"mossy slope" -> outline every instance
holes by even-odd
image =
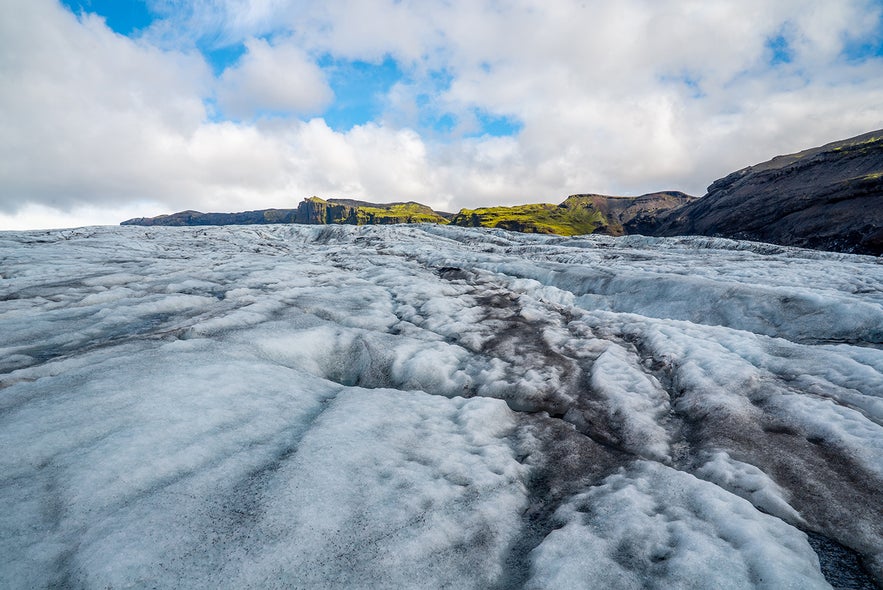
[[[680,206],[692,200],[691,196],[676,192],[662,192],[633,197],[615,197],[593,194],[572,195],[559,205],[545,204],[531,204],[505,207],[505,206],[461,210],[451,221],[452,225],[498,228],[529,233],[557,234],[566,236],[599,233],[617,236],[627,233],[627,225],[640,216],[651,215]]]
[[[341,224],[360,225],[414,223],[435,223],[444,224],[449,223],[447,219],[427,206],[415,202],[380,204],[341,199],[332,199],[326,200],[316,197],[311,197],[303,201],[298,208],[297,223],[320,224]]]
[[[590,234],[606,227],[608,223],[601,212],[587,207],[573,207],[565,205],[539,204],[529,204],[509,207],[502,206],[473,209],[463,209],[451,220],[451,224],[461,226],[498,228],[527,233],[570,235]]]

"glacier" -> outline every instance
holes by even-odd
[[[358,226],[272,226],[235,227],[97,227],[48,231],[0,232],[0,570],[2,588],[871,588],[883,586],[883,263],[882,259],[704,237],[555,237],[429,225]]]

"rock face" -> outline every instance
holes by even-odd
[[[298,223],[313,224],[344,223],[354,224],[356,219],[355,214],[355,207],[339,204],[321,199],[317,197],[311,197],[301,202],[298,207],[294,222]]]
[[[717,236],[826,250],[877,255],[883,254],[883,129],[794,154],[783,156],[734,172],[710,185],[706,196],[672,212],[655,223],[644,224],[641,232],[660,236],[695,235]]]

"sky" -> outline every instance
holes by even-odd
[[[50,228],[102,224],[182,210],[225,211],[294,207],[307,196],[350,198],[379,202],[415,200],[445,211],[488,205],[559,201],[574,193],[636,195],[659,190],[681,190],[701,197],[709,183],[735,170],[783,154],[883,128],[883,0],[325,0],[0,0],[0,137],[0,229]]]

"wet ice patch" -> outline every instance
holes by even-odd
[[[289,447],[307,429],[322,400],[334,395],[338,388],[314,379],[313,383],[285,368],[263,363],[239,349],[220,350],[212,343],[176,343],[93,353],[63,372],[18,382],[1,391],[9,403],[0,417],[0,448],[16,450],[2,454],[0,496],[7,509],[2,519],[0,585],[7,587],[41,587],[49,585],[124,586],[133,582],[160,579],[163,563],[170,567],[206,524],[206,512],[224,500],[233,485]]]
[[[268,484],[269,501],[254,531],[262,537],[275,540],[256,559],[245,562],[232,579],[237,587],[283,588],[295,585],[327,587],[438,587],[487,588],[502,575],[505,553],[520,529],[520,513],[525,507],[524,470],[515,460],[505,438],[515,425],[505,404],[492,400],[456,400],[384,390],[352,390],[342,393],[322,415],[293,458],[280,469]]]
[[[642,456],[659,460],[670,460],[669,435],[661,423],[670,411],[669,398],[656,379],[641,369],[634,355],[629,354],[624,348],[611,343],[592,364],[590,383],[593,391],[604,398],[609,420],[618,424],[618,431],[622,433],[625,448]]]
[[[818,559],[803,533],[779,520],[756,510],[750,503],[711,484],[658,464],[641,461],[608,478],[602,484],[575,497],[559,510],[556,517],[562,527],[550,533],[532,553],[532,575],[528,588],[689,588],[693,587],[795,589],[830,588],[820,571]]]
[[[844,279],[839,273],[827,273],[825,264],[810,264],[800,261],[785,266],[780,259],[771,264],[754,256],[733,257],[723,268],[713,268],[715,257],[711,252],[704,261],[667,256],[661,252],[624,253],[607,259],[593,250],[576,250],[573,260],[592,264],[557,263],[549,262],[539,265],[505,259],[493,262],[479,261],[478,266],[520,279],[529,279],[571,294],[575,304],[585,309],[632,313],[655,318],[679,320],[711,326],[722,326],[801,341],[856,341],[883,342],[883,286],[878,278],[872,279],[870,290],[877,293],[877,297],[866,299],[844,290],[840,284],[830,284]],[[859,266],[872,272],[879,272],[870,258]],[[762,272],[770,267],[776,271],[766,275]],[[749,269],[753,263],[761,270]]]
[[[810,440],[841,448],[847,456],[864,464],[865,468],[883,482],[883,464],[880,460],[883,455],[883,429],[875,422],[859,411],[834,403],[830,400],[791,393],[777,396],[769,401],[769,405],[776,414],[791,423]]]
[[[732,459],[726,451],[709,452],[706,460],[695,472],[696,476],[711,482],[751,502],[755,507],[792,524],[805,524],[804,520],[795,509],[788,504],[786,491],[773,481],[758,467]]]
[[[334,325],[323,321],[317,326],[299,330],[281,327],[250,334],[246,338],[256,346],[262,355],[276,363],[306,371],[321,378],[345,385],[375,388],[391,387],[399,389],[424,391],[451,397],[463,394],[471,389],[472,381],[464,370],[468,353],[461,348],[436,341],[426,342],[405,337],[396,338],[386,334]]]

